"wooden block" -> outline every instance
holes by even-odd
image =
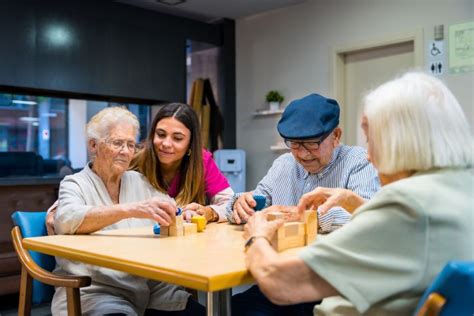
[[[184,235],[188,235],[197,233],[197,224],[193,223],[183,223],[183,233]]]
[[[284,238],[286,238],[294,236],[305,235],[305,224],[300,222],[288,222],[283,225],[284,229]]]
[[[268,221],[272,221],[278,219],[284,219],[284,214],[280,212],[272,212],[267,214],[267,219]]]
[[[317,233],[317,212],[313,210],[308,210],[306,211],[305,211],[303,220],[305,224],[305,245],[309,245],[310,244],[316,239]]]
[[[310,244],[315,240],[316,240],[317,234],[305,234],[305,245],[309,245]]]
[[[165,237],[169,236],[169,226],[160,226],[160,236],[167,236]]]
[[[301,222],[288,222],[278,229],[276,233],[271,242],[274,249],[279,252],[287,249],[296,247],[300,247],[305,245],[305,224]]]
[[[306,210],[304,214],[304,218],[303,220],[306,225],[306,230],[305,228],[306,234],[312,235],[313,234],[317,234],[317,212],[312,210]]]
[[[183,226],[169,226],[169,236],[183,236]]]
[[[184,222],[182,213],[181,215],[177,215],[175,218],[174,224],[173,222],[172,225],[169,226],[182,226]]]
[[[301,247],[305,245],[305,235],[296,235],[289,237],[283,238],[276,240],[272,240],[272,245],[275,250],[279,252],[283,251],[284,250],[297,247]]]
[[[196,224],[197,226],[197,231],[200,232],[204,231],[204,230],[206,226],[206,220],[204,216],[194,216],[191,218],[191,222]]]

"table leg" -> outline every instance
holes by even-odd
[[[225,290],[219,291],[219,306],[218,312],[219,310],[219,315],[231,316],[231,303],[232,289],[227,289]]]
[[[215,292],[207,292],[207,316],[231,316],[231,301],[232,289],[227,289]]]
[[[214,316],[214,297],[213,292],[207,292],[207,316]]]

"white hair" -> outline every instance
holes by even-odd
[[[409,72],[400,77],[383,84],[368,94],[365,98],[364,114],[367,119],[369,128],[368,139],[370,147],[371,158],[378,171],[385,174],[391,174],[402,171],[413,171],[428,170],[433,168],[466,167],[472,167],[473,157],[473,145],[467,120],[457,100],[447,87],[438,78],[419,72]]]
[[[122,123],[126,123],[132,125],[134,129],[135,135],[135,139],[138,135],[139,131],[139,122],[136,116],[131,112],[124,107],[107,107],[94,115],[88,123],[86,127],[87,140],[95,139],[95,140],[107,138],[109,135],[110,131],[113,127]]]

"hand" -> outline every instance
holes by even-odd
[[[255,212],[253,208],[256,206],[256,202],[253,198],[252,192],[246,192],[241,195],[234,203],[233,208],[233,216],[235,223],[240,224],[243,222],[247,221],[250,216],[252,216]]]
[[[247,223],[244,227],[244,238],[247,239],[253,236],[264,236],[268,240],[272,240],[273,237],[278,228],[282,226],[285,221],[284,219],[279,219],[271,221],[267,221],[267,215],[271,212],[270,207],[264,211],[258,212],[251,217],[249,219]]]
[[[191,203],[183,207],[183,210],[196,211],[199,209],[204,207],[204,206],[198,203],[192,202],[194,203]]]
[[[218,220],[219,219],[219,215],[209,206],[204,206],[197,203],[191,203],[187,205],[186,205],[183,209],[187,211],[193,211],[195,214],[200,215],[205,217],[207,222],[213,222]]]
[[[207,222],[214,222],[218,221],[219,217],[219,216],[215,211],[213,208],[208,206],[209,207],[203,207],[199,209],[196,211],[199,215],[204,216]]]
[[[273,205],[263,210],[267,213],[266,214],[270,213],[275,212],[283,213],[284,215],[285,221],[291,222],[292,221],[300,221],[301,219],[301,215],[303,214],[300,214],[297,207],[295,206],[274,205]]]
[[[191,222],[192,217],[199,215],[197,212],[190,210],[186,210],[184,211],[183,212],[183,217],[184,221],[189,222],[187,223]]]
[[[336,188],[325,188],[319,187],[314,190],[305,194],[301,197],[297,207],[301,215],[306,209],[317,209],[322,216],[332,208],[338,206],[342,207],[348,211],[351,212],[364,203],[365,203],[365,200],[352,191],[346,189]]]
[[[57,234],[55,232],[54,223],[56,211],[57,211],[58,201],[56,201],[47,211],[45,223],[48,235],[53,235]]]
[[[177,208],[175,204],[170,201],[165,200],[157,197],[153,197],[153,198],[143,201],[135,203],[132,203],[128,205],[131,209],[133,213],[133,217],[144,218],[148,218],[155,221],[164,226],[168,226],[175,221],[175,219]]]

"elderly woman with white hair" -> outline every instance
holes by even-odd
[[[356,208],[351,221],[343,227],[303,249],[297,257],[281,257],[271,247],[269,242],[282,221],[267,222],[265,210],[251,219],[245,228],[245,236],[249,239],[246,259],[247,265],[261,289],[270,300],[279,304],[288,304],[325,299],[313,309],[316,315],[350,315],[354,314],[381,315],[411,315],[424,291],[449,260],[473,260],[474,236],[473,204],[472,142],[466,117],[454,96],[440,80],[422,73],[409,73],[380,86],[366,96],[362,127],[367,138],[369,159],[377,169],[383,188],[368,202],[348,190],[319,188],[303,196],[298,206],[298,211],[319,207],[328,209],[335,205],[343,205],[350,209]]]
[[[138,119],[125,108],[111,107],[101,111],[94,116],[87,125],[87,143],[89,152],[92,159],[81,172],[65,177],[59,188],[59,201],[54,223],[57,234],[85,234],[103,230],[147,226],[151,226],[156,222],[166,226],[173,221],[177,209],[175,203],[167,196],[155,190],[141,174],[134,171],[127,171],[136,150],[136,140],[139,129]],[[204,315],[204,307],[195,302],[183,288],[173,285],[133,276],[126,273],[96,266],[88,265],[57,258],[56,272],[74,275],[89,275],[92,279],[91,286],[81,289],[81,307],[84,315],[168,315]],[[53,315],[67,315],[66,293],[64,288],[57,288],[51,306]]]

